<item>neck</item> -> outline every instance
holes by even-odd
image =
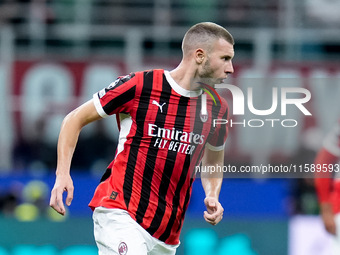
[[[197,78],[197,68],[192,66],[190,63],[184,62],[182,59],[182,61],[174,70],[170,71],[170,74],[171,76],[178,85],[187,90],[193,90],[196,88],[193,88],[192,84],[192,80],[195,78]]]

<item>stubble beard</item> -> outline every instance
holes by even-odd
[[[207,59],[202,69],[203,69],[200,75],[199,76],[202,81],[203,82],[209,85],[214,87],[215,84],[219,84],[224,80],[222,80],[218,78],[214,78],[214,72],[211,67],[210,65],[210,61],[211,60]]]

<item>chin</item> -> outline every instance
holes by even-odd
[[[217,79],[216,80],[216,84],[222,84],[223,83],[225,79],[223,78],[219,78]]]

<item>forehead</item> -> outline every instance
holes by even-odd
[[[216,40],[214,44],[212,49],[212,53],[221,54],[223,55],[234,56],[234,48],[232,44],[228,42],[224,39],[222,38],[218,38],[220,39]]]

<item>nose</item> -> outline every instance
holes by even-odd
[[[234,71],[234,70],[232,62],[231,61],[229,62],[228,63],[225,69],[225,73],[228,75],[235,72]]]

